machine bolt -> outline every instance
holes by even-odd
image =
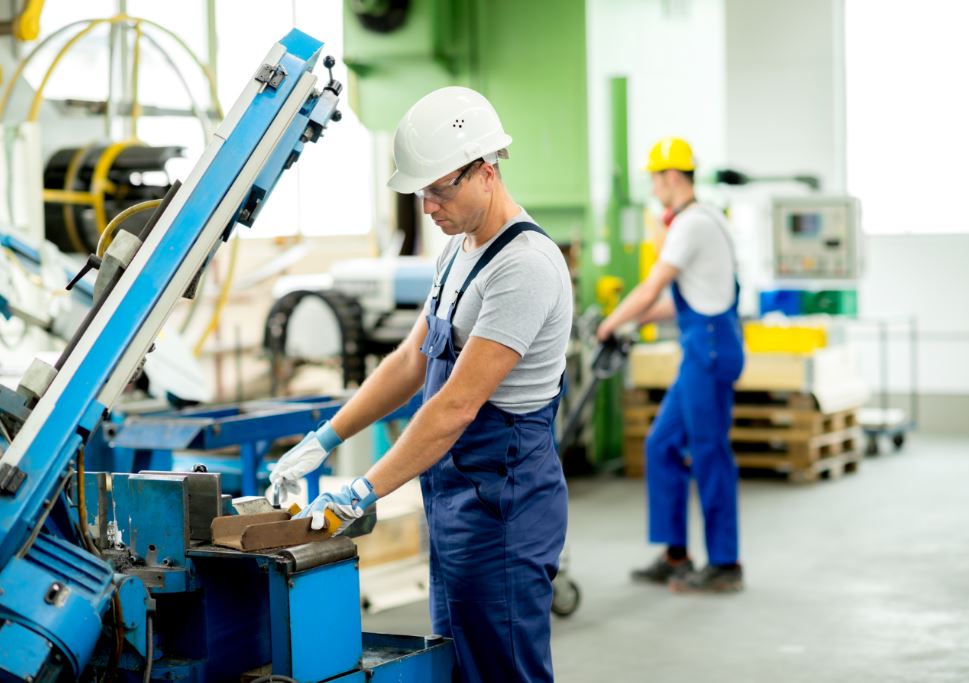
[[[50,586],[45,597],[45,602],[56,607],[63,607],[66,601],[70,590],[59,582],[55,581]]]

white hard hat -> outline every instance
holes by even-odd
[[[499,152],[512,143],[512,138],[505,133],[494,107],[483,95],[467,87],[450,86],[433,91],[414,104],[401,120],[394,137],[394,154],[396,171],[387,183],[390,188],[399,193],[412,193],[429,185],[438,179],[481,157],[488,163],[496,163]]]

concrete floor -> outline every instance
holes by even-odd
[[[753,682],[847,681],[910,682],[969,681],[969,438],[915,435],[902,452],[865,460],[860,471],[838,480],[802,486],[771,480],[744,480],[741,487],[742,551],[748,590],[732,596],[679,596],[663,588],[631,584],[628,570],[651,559],[657,549],[645,547],[644,501],[641,481],[611,478],[571,481],[570,531],[571,573],[584,592],[581,607],[570,619],[554,619],[552,649],[558,683],[610,680],[664,682],[682,681]],[[366,630],[422,634],[430,631],[425,602],[364,617]],[[694,508],[691,537],[694,559],[702,561],[702,526]]]

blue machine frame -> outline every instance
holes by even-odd
[[[106,463],[113,462],[115,471],[135,471],[126,463],[141,464],[140,469],[170,469],[175,460],[172,452],[181,450],[214,451],[236,447],[240,449],[239,467],[225,468],[225,464],[217,464],[208,470],[223,472],[223,490],[232,490],[245,496],[258,495],[262,477],[268,477],[263,459],[275,441],[290,436],[303,435],[334,415],[345,403],[345,397],[318,396],[301,398],[252,401],[236,405],[195,408],[143,416],[132,416],[110,429],[105,457],[97,466],[104,467]],[[420,407],[420,397],[415,395],[409,403],[382,419],[381,424],[411,417]],[[318,476],[330,472],[325,465],[306,476],[309,500],[314,499],[319,493]],[[240,478],[238,487],[233,480],[237,470]]]
[[[0,393],[0,680],[55,681],[114,669],[126,679],[207,681],[233,679],[261,663],[298,680],[379,680],[377,670],[400,672],[393,680],[450,681],[454,653],[449,642],[430,639],[395,640],[361,634],[356,548],[348,538],[338,538],[264,554],[218,549],[211,545],[211,520],[225,512],[219,475],[202,473],[83,474],[83,449],[140,365],[169,314],[238,223],[251,225],[282,172],[297,160],[306,142],[315,142],[336,114],[341,85],[332,79],[319,91],[312,71],[323,44],[295,29],[272,48],[183,184],[174,188],[126,254],[116,239],[108,250],[124,267],[104,276],[98,299],[55,367],[42,368],[42,388]],[[217,424],[228,425],[223,414],[195,435],[218,437]],[[269,440],[253,438],[258,419],[248,424],[250,445]],[[328,629],[321,639],[320,618],[325,613]],[[248,459],[259,459],[251,445]]]

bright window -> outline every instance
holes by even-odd
[[[949,0],[846,0],[847,183],[849,192],[862,200],[864,228],[871,233],[942,233],[969,232],[969,214],[954,209],[954,203],[964,195],[969,179],[966,163],[969,153],[969,90],[965,85],[969,48],[964,32],[969,23],[969,3]]]
[[[345,89],[340,109],[344,116],[340,123],[331,123],[323,138],[314,145],[307,145],[298,163],[281,177],[252,230],[240,234],[261,237],[302,233],[308,235],[361,234],[371,230],[373,219],[373,154],[371,137],[347,104]],[[338,60],[333,76],[346,85],[347,74],[342,62],[342,1],[297,0],[291,3],[272,3],[273,11],[268,11],[265,0],[218,0],[216,6],[216,24],[218,28],[218,92],[227,111],[271,46],[294,26],[324,42],[324,54],[332,55]],[[327,77],[327,71],[318,63],[315,72],[321,80]]]

